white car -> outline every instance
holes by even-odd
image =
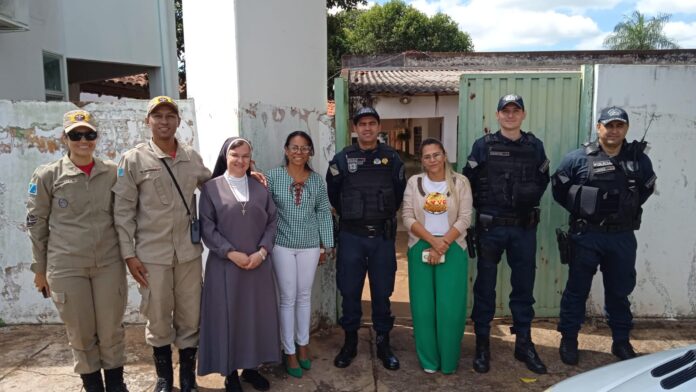
[[[659,352],[607,365],[569,378],[549,388],[545,392],[658,392],[679,392],[696,392],[696,345],[691,345],[686,347]]]

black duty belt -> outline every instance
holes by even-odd
[[[360,236],[371,238],[382,236],[385,232],[385,223],[380,223],[368,225],[346,221],[342,221],[340,224],[340,229],[351,233]]]
[[[512,217],[500,216],[495,216],[487,214],[478,213],[476,221],[478,226],[485,228],[497,226],[522,226],[520,227],[535,226],[539,221],[539,209],[534,209],[525,216],[516,216]]]
[[[580,220],[575,220],[570,223],[570,230],[577,233],[586,232],[592,232],[613,233],[627,231],[631,231],[635,230],[635,226],[633,223],[613,224],[592,223],[585,220],[579,219]]]

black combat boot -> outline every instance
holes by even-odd
[[[225,384],[225,392],[243,392],[240,380],[236,369],[230,375],[226,376],[224,386]]]
[[[104,386],[102,378],[102,375],[100,370],[92,373],[86,374],[79,374],[83,382],[83,387],[86,392],[104,392]]]
[[[562,337],[559,348],[560,357],[563,363],[574,366],[578,364],[579,360],[578,343],[577,338],[567,337]]]
[[[116,368],[112,369],[105,369],[104,373],[106,392],[129,392],[124,382],[123,377],[123,373],[124,369],[122,365],[121,367]]]
[[[196,356],[197,348],[193,347],[192,348],[180,349],[179,352],[179,359],[180,363],[179,370],[180,392],[196,392],[197,390],[195,371],[196,363]]]
[[[381,360],[384,367],[389,370],[395,370],[399,369],[400,365],[398,358],[394,354],[391,349],[390,344],[389,333],[378,333],[376,339],[377,353],[377,357]]]
[[[344,344],[340,351],[337,355],[334,360],[334,365],[339,368],[345,368],[349,366],[354,358],[356,357],[357,353],[358,335],[357,331],[345,331],[345,337]]]
[[[171,347],[167,345],[165,346],[157,347],[153,347],[153,357],[158,378],[153,392],[172,392],[173,384],[172,356]]]
[[[615,340],[612,344],[611,350],[613,354],[621,360],[625,360],[637,357],[637,355],[629,341],[630,340]]]
[[[514,356],[516,359],[525,363],[527,368],[533,372],[539,374],[547,374],[547,368],[541,360],[536,351],[533,343],[531,339],[531,333],[527,331],[523,333],[519,332],[516,333],[516,338]]]
[[[487,335],[476,335],[476,341],[475,356],[473,362],[473,368],[476,372],[481,373],[487,373],[490,369],[490,360],[491,356],[490,351],[490,337]]]

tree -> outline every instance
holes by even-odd
[[[367,0],[327,0],[326,5],[328,10],[334,7],[342,8],[340,9],[346,10],[355,9],[359,5],[363,5],[367,4]]]
[[[638,11],[634,11],[630,17],[624,15],[624,20],[614,27],[614,32],[605,39],[603,44],[605,48],[616,50],[640,50],[663,49],[676,49],[680,47],[663,33],[664,25],[669,21],[671,15],[667,14],[659,14],[648,19]]]
[[[402,0],[393,0],[381,5],[376,5],[358,16],[352,29],[348,31],[347,39],[350,53],[357,54],[396,53],[412,50],[425,51],[455,51],[460,52],[473,50],[473,44],[470,37],[467,33],[460,31],[458,25],[447,15],[439,13],[430,18],[410,5],[405,4]]]

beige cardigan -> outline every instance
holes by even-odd
[[[455,227],[461,234],[456,240],[462,249],[466,249],[466,229],[471,225],[472,213],[473,209],[472,204],[473,202],[470,184],[466,177],[457,173],[453,173],[455,190],[459,197],[459,201],[458,205],[451,205],[452,196],[448,196],[448,220],[450,227]],[[409,179],[405,190],[402,208],[403,223],[409,229],[409,235],[408,248],[412,247],[420,239],[416,235],[412,233],[411,228],[415,222],[420,222],[423,226],[425,223],[425,213],[422,207],[425,202],[425,196],[421,194],[418,188],[418,178],[423,178],[426,174],[422,173],[413,176]]]

